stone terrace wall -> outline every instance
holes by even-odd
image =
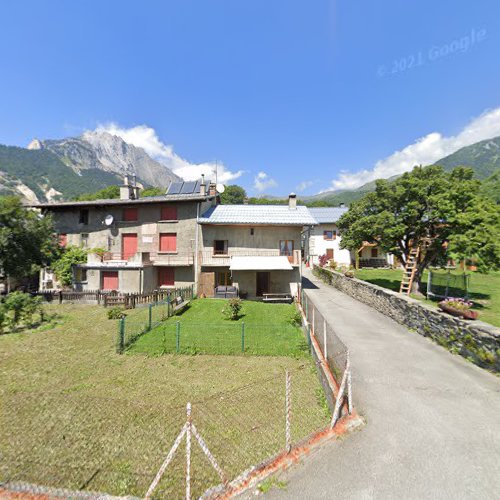
[[[500,329],[480,321],[469,321],[456,318],[411,298],[373,284],[354,278],[349,278],[340,273],[315,266],[313,272],[318,277],[339,290],[372,307],[410,329],[432,339],[455,354],[459,354],[478,365],[493,371],[500,372]]]

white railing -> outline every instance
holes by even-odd
[[[226,254],[222,254],[214,253],[213,249],[207,250],[203,250],[201,253],[201,263],[205,266],[230,266],[231,257],[236,256],[281,256],[279,249],[249,249],[241,248],[233,249],[229,248]],[[293,265],[300,265],[300,250],[294,250],[291,256],[287,256],[289,261]]]

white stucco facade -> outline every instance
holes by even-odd
[[[320,224],[311,228],[309,235],[309,265],[315,264],[319,264],[319,257],[323,255],[331,255],[333,260],[338,264],[343,265],[348,265],[351,263],[350,250],[342,249],[340,247],[341,236],[339,234],[337,226],[333,223],[329,224]]]

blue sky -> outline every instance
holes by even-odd
[[[251,193],[285,194],[293,190],[307,194],[330,188],[351,188],[378,176],[386,176],[409,169],[416,161],[426,163],[474,141],[500,134],[500,3],[496,0],[443,2],[387,0],[383,1],[216,1],[14,1],[0,4],[0,64],[0,143],[25,146],[33,138],[60,138],[100,127],[126,137],[189,178],[211,167],[212,161],[218,160],[220,177],[227,183],[241,183]]]

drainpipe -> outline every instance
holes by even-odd
[[[196,223],[195,232],[195,243],[194,266],[195,266],[194,273],[195,289],[197,292],[198,278],[198,256],[199,234],[199,222],[198,222],[200,214],[200,208],[201,202],[198,202],[197,205]]]

